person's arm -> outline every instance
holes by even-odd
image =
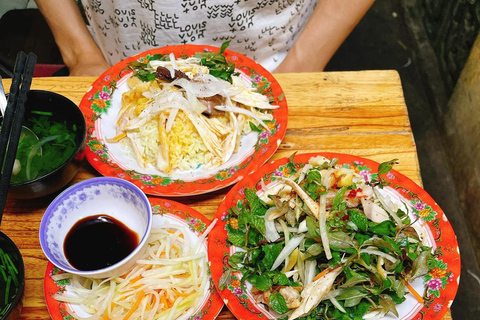
[[[45,18],[54,36],[56,42],[60,50],[64,62],[69,69],[71,75],[98,76],[110,67],[88,30],[85,24],[75,0],[36,0],[37,6]]]
[[[284,60],[275,71],[276,73],[289,72],[305,72],[322,71],[333,55],[371,6],[375,0],[319,0],[316,7],[304,29]]]

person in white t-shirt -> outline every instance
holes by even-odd
[[[242,53],[262,64],[270,72],[292,72],[321,71],[341,44],[371,6],[375,0],[135,0],[81,0],[90,28],[90,32],[85,23],[75,0],[36,0],[37,5],[49,24],[66,65],[69,69],[71,75],[97,76],[119,61],[132,55],[152,48],[178,44],[198,44],[218,46],[230,39],[229,49]]]

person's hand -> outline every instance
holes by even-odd
[[[78,61],[75,65],[69,66],[70,76],[95,76],[97,77],[107,70],[111,67],[104,59],[89,59],[85,57]]]

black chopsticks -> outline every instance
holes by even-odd
[[[20,137],[25,110],[25,105],[30,88],[37,57],[35,54],[29,52],[28,57],[24,52],[20,52],[17,56],[13,77],[0,133],[0,223],[2,218],[15,159],[18,145]]]

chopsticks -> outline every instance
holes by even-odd
[[[21,132],[25,109],[25,104],[30,87],[37,58],[35,54],[29,52],[28,57],[24,52],[20,52],[17,56],[13,76],[6,108],[0,134],[0,225],[5,205],[9,186]]]

